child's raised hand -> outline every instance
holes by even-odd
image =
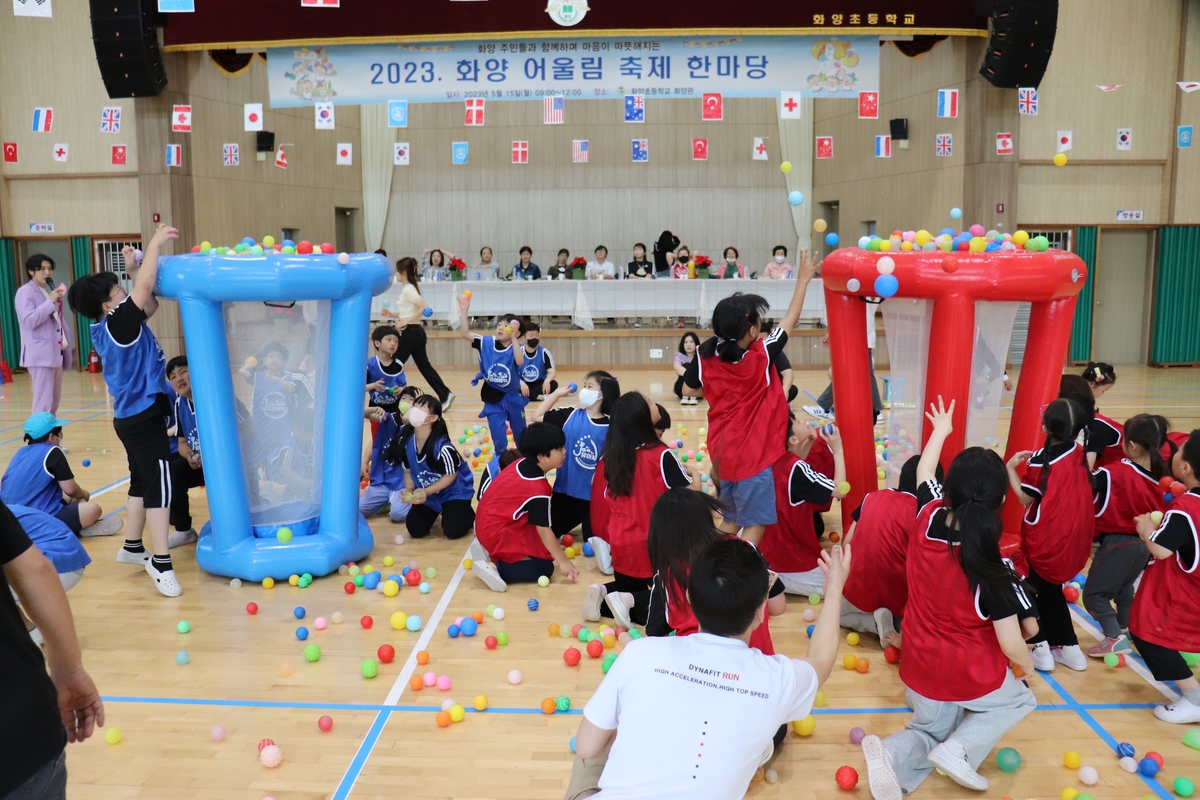
[[[166,224],[161,224],[156,231],[152,239],[151,244],[156,244],[161,245],[169,240],[177,239],[180,235],[178,230]]]
[[[937,404],[930,402],[930,411],[925,414],[932,425],[934,433],[939,433],[944,436],[948,436],[953,430],[952,418],[956,401],[952,400],[948,410],[944,404],[943,398],[940,394],[937,399]]]
[[[456,299],[462,310],[468,310],[471,303],[471,297],[465,294],[461,295],[458,295]]]
[[[1034,452],[1030,450],[1022,450],[1013,454],[1013,456],[1007,461],[1007,467],[1014,470],[1026,461]]]
[[[129,245],[127,245],[122,248],[122,254],[126,267],[127,271],[136,267],[136,249]]]
[[[810,280],[816,275],[818,264],[811,256],[810,251],[801,249],[799,263],[797,269],[797,279],[803,281]]]
[[[819,437],[829,445],[831,451],[838,452],[842,450],[842,438],[839,430],[836,425],[830,423],[819,428],[817,432]]]
[[[850,569],[852,556],[850,544],[847,542],[843,544],[835,544],[827,551],[822,551],[819,560],[819,566],[825,574],[825,583],[827,596],[835,588],[839,593],[846,581]]]

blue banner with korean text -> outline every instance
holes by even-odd
[[[779,97],[782,91],[801,92],[804,96],[857,98],[859,91],[879,91],[879,42],[876,36],[766,36],[756,37],[701,38],[683,37],[544,39],[414,44],[293,47],[268,49],[270,104],[274,108],[304,106],[319,102],[352,105],[385,103],[399,98],[413,103],[452,102],[474,97],[501,100],[535,99],[557,95],[575,99],[618,98],[631,94],[661,97],[699,97],[705,93],[719,93],[728,97]]]

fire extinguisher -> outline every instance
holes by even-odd
[[[101,373],[101,362],[97,353],[93,350],[89,355],[88,364],[88,372],[93,374],[97,373]]]

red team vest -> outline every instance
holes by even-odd
[[[1094,418],[1096,422],[1113,429],[1117,434],[1117,443],[1106,447],[1098,454],[1095,467],[1105,466],[1121,461],[1125,456],[1122,444],[1124,436],[1123,425],[1107,417],[1097,413]]]
[[[822,548],[816,534],[813,515],[818,508],[804,501],[796,505],[791,504],[789,488],[792,472],[803,459],[790,452],[786,452],[772,467],[775,490],[775,503],[777,522],[767,526],[759,548],[773,570],[780,573],[806,572],[817,568]]]
[[[611,502],[607,496],[607,483],[604,473],[604,462],[602,457],[597,463],[593,476],[590,506],[590,515],[592,534],[608,542],[608,531],[611,514]]]
[[[705,398],[708,402],[708,442],[720,479],[730,481],[745,480],[770,467],[785,451],[783,434],[787,427],[789,412],[786,398],[773,371],[764,342],[760,339],[754,342],[738,364],[725,362],[716,357],[700,358],[699,367]]]
[[[677,636],[686,636],[699,631],[699,625],[685,596],[682,591],[678,592],[667,589],[667,622],[675,632]],[[763,621],[751,634],[749,643],[750,647],[756,648],[765,655],[775,655],[769,629],[769,613]],[[664,579],[663,585],[667,584]]]
[[[1044,495],[1030,504],[1023,519],[1021,548],[1031,567],[1047,582],[1057,584],[1072,580],[1084,567],[1089,557],[1096,528],[1093,495],[1080,445],[1076,443],[1071,449],[1051,463],[1052,467]],[[1028,466],[1022,484],[1036,488],[1040,487],[1042,467]]]
[[[1165,511],[1166,505],[1163,500],[1163,492],[1154,479],[1143,472],[1127,458],[1100,469],[1108,474],[1108,490],[1102,506],[1096,508],[1096,535],[1103,533],[1116,533],[1136,535],[1136,525],[1133,517],[1155,511]]]
[[[636,461],[631,495],[616,498],[606,487],[605,496],[609,502],[610,512],[606,540],[611,546],[614,570],[626,576],[649,579],[653,576],[647,548],[648,529],[651,513],[655,502],[667,489],[662,473],[661,460],[666,447],[660,442],[640,447],[636,453]]]
[[[843,590],[844,598],[860,610],[870,613],[879,608],[886,608],[898,617],[904,615],[909,593],[906,566],[908,547],[917,522],[916,498],[906,492],[884,490],[868,493],[863,501],[852,539],[853,566]]]
[[[529,522],[523,507],[531,498],[542,497],[550,498],[552,490],[546,478],[528,479],[519,473],[517,467],[525,459],[520,459],[502,470],[492,481],[478,506],[475,528],[479,541],[487,550],[494,562],[512,563],[531,557],[548,560],[552,558],[538,534],[536,526]]]
[[[1142,577],[1131,611],[1130,629],[1133,634],[1146,641],[1183,652],[1200,652],[1200,577],[1195,564],[1182,564],[1175,554],[1164,560],[1151,560]],[[1185,516],[1195,538],[1197,534],[1197,522],[1200,518],[1200,496],[1190,492],[1175,499],[1167,509],[1163,522],[1163,527],[1176,514]],[[1195,548],[1200,562],[1200,543]]]
[[[979,698],[999,688],[1005,679],[1009,661],[1001,649],[991,619],[979,614],[978,592],[971,592],[966,575],[945,541],[926,537],[934,514],[942,509],[942,502],[935,500],[924,506],[916,520],[916,529],[908,547],[906,568],[909,595],[903,622],[904,647],[900,667],[900,677],[906,686],[924,697],[944,702],[960,702]]]
[[[1169,467],[1175,451],[1181,448],[1191,435],[1187,432],[1170,432],[1166,434],[1166,441],[1160,450],[1160,454]]]
[[[814,470],[826,476],[832,476],[836,473],[832,453],[828,445],[824,440],[817,438],[814,442],[809,452],[804,459]],[[812,506],[810,510],[823,512],[830,511],[833,500],[832,494],[829,501],[821,507]]]

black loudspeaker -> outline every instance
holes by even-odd
[[[258,131],[256,134],[256,152],[275,152],[275,133],[268,131]]]
[[[889,121],[891,139],[896,142],[908,140],[908,122],[907,118],[902,118],[898,119],[893,119]]]
[[[100,73],[110,98],[158,96],[168,84],[158,42],[157,28],[162,26],[164,21],[154,0],[90,0],[93,41]]]
[[[1045,72],[1052,52],[1056,33],[1058,6],[1057,0],[998,0],[993,6],[991,13],[991,35],[980,73],[992,84],[1000,88],[1037,87]]]

